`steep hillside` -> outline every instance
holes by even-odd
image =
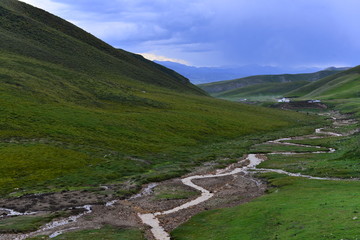
[[[314,73],[296,74],[268,75],[263,75],[253,76],[232,80],[216,82],[206,84],[202,84],[198,85],[202,89],[211,94],[217,93],[218,94],[231,90],[248,86],[250,85],[266,83],[281,83],[285,82],[306,81],[314,81],[337,73],[344,70],[343,68],[330,68],[322,71],[316,72]]]
[[[300,88],[290,92],[285,95],[289,96],[294,97],[311,98],[334,99],[360,98],[360,66],[348,70],[308,84]]]
[[[5,53],[17,54],[49,63],[58,64],[65,68],[94,77],[99,75],[103,77],[105,81],[98,81],[99,88],[107,82],[103,76],[110,78],[114,77],[118,78],[114,82],[124,89],[131,88],[131,84],[124,80],[128,79],[140,81],[185,92],[190,92],[203,94],[199,89],[190,84],[188,80],[182,76],[171,70],[147,60],[140,56],[122,50],[118,50],[105,43],[75,26],[55,16],[26,4],[13,0],[2,0],[0,3],[0,14],[1,18],[0,27],[0,31],[1,51]],[[90,88],[96,94],[102,94],[97,92],[95,85]],[[118,79],[121,75],[122,79]]]
[[[136,190],[138,185],[150,181],[155,181],[183,174],[204,161],[220,159],[225,155],[234,154],[232,147],[238,150],[236,157],[241,156],[252,140],[256,142],[280,133],[276,131],[307,125],[308,117],[298,114],[232,103],[211,98],[185,78],[173,71],[149,61],[137,55],[113,48],[105,43],[75,26],[55,16],[15,0],[1,0],[0,5],[0,138],[0,194],[16,196],[34,192],[58,191],[71,188],[89,188],[108,183],[118,184],[115,193],[119,196]],[[223,143],[235,139],[240,139],[237,145]],[[245,137],[251,134],[258,136],[251,140]],[[212,144],[224,144],[219,147],[206,147]]]
[[[299,88],[308,84],[308,81],[295,81],[297,82],[274,83],[266,83],[251,85],[244,87],[231,90],[219,93],[213,94],[214,97],[235,101],[238,101],[242,99],[253,100],[268,100],[277,98],[281,97],[288,92]]]

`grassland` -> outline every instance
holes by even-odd
[[[337,149],[337,152],[330,154],[308,154],[291,156],[277,155],[273,155],[269,156],[269,160],[262,163],[259,167],[268,168],[279,168],[291,172],[298,172],[309,175],[315,176],[349,178],[356,178],[360,177],[360,166],[358,162],[359,150],[359,142],[360,136],[356,135],[351,137],[329,138],[297,141],[295,142],[306,144],[317,144],[328,147],[332,146]]]
[[[51,214],[47,214],[40,216],[33,216],[29,215],[27,216],[18,216],[9,218],[1,219],[0,222],[0,233],[24,233],[31,232],[36,230],[41,226],[51,221],[56,218],[61,217],[67,216],[68,213],[62,212],[59,212]]]
[[[330,100],[339,99],[348,99],[359,98],[359,85],[360,79],[359,75],[360,71],[360,67],[356,67],[343,72],[332,75],[311,83],[300,88],[290,92],[286,94],[287,96],[298,97],[305,99],[312,99],[317,98]]]
[[[251,148],[251,153],[262,153],[281,152],[293,152],[297,153],[308,152],[324,151],[328,151],[328,149],[326,148],[305,147],[299,146],[290,146],[275,144],[262,144],[260,145],[256,145]]]
[[[57,240],[88,240],[89,238],[95,240],[145,240],[141,231],[134,229],[118,229],[110,226],[106,226],[101,229],[93,230],[85,230],[66,233],[63,234],[52,239]],[[46,236],[37,236],[39,237],[31,238],[31,240],[50,239]]]
[[[162,186],[160,185],[154,189],[154,198],[157,200],[163,200],[182,199],[187,199],[191,197],[197,196],[200,194],[196,190],[184,189],[178,186]]]
[[[234,240],[238,239],[251,240],[278,239],[297,239],[301,240],[310,239],[356,239],[360,237],[360,231],[358,227],[359,209],[360,203],[358,189],[360,186],[360,182],[345,182],[309,180],[284,176],[276,174],[267,174],[261,176],[267,179],[273,187],[272,192],[251,202],[237,207],[208,211],[202,213],[196,216],[176,230],[172,232],[173,239],[179,240],[202,239],[212,240],[225,239]]]

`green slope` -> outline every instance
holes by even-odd
[[[220,94],[227,91],[248,86],[250,85],[266,83],[281,83],[285,82],[308,81],[315,81],[322,78],[335,74],[343,70],[342,68],[336,69],[338,68],[329,68],[329,69],[313,73],[297,74],[292,74],[270,75],[263,75],[253,76],[232,80],[223,81],[197,85],[201,88],[207,92],[213,94],[215,93]]]
[[[191,220],[172,232],[172,239],[177,240],[215,240],[224,239],[235,240],[239,239],[246,240],[255,240],[276,239],[285,240],[289,239],[302,240],[350,239],[355,239],[360,236],[360,232],[357,221],[360,201],[359,200],[357,190],[360,186],[360,182],[330,181],[319,181],[277,176],[272,176],[269,181],[277,186],[276,191],[259,198],[249,203],[231,208],[206,211],[195,216]]]
[[[276,131],[306,125],[310,119],[304,115],[232,103],[211,98],[179,74],[144,59],[138,55],[115,49],[73,25],[46,12],[14,0],[1,0],[0,6],[0,195],[19,195],[34,191],[55,191],[72,187],[89,187],[107,183],[133,182],[137,184],[164,179],[182,174],[202,162],[217,159],[225,155],[241,156],[251,142],[278,135]],[[231,139],[238,139],[237,144],[226,144]],[[249,140],[249,134],[256,134],[255,139]]]
[[[266,100],[278,98],[291,91],[299,88],[308,84],[308,81],[295,81],[297,82],[274,83],[265,83],[252,85],[223,92],[219,93],[211,94],[215,97],[234,101],[239,100],[246,98],[248,100]]]
[[[34,58],[45,62],[59,64],[66,68],[92,76],[97,76],[116,77],[119,84],[123,84],[123,88],[132,87],[125,80],[131,79],[145,82],[186,92],[195,92],[202,93],[199,89],[190,84],[188,80],[175,72],[145,59],[142,57],[122,50],[118,50],[105,43],[73,25],[59,18],[44,11],[14,0],[1,0],[0,7],[1,23],[0,21],[1,33],[0,38],[2,51]],[[122,80],[118,79],[121,75]]]
[[[309,98],[334,99],[356,98],[360,97],[360,66],[322,79],[308,84],[296,90],[290,92],[285,95],[296,97]]]

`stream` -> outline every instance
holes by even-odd
[[[183,178],[181,181],[184,185],[188,186],[200,192],[200,196],[183,204],[168,210],[150,213],[137,213],[143,224],[148,225],[153,236],[157,240],[171,240],[170,235],[161,224],[158,217],[174,213],[200,204],[210,199],[214,196],[214,193],[194,183],[193,180],[222,177],[242,173],[248,176],[253,173],[268,172],[273,172],[294,177],[299,177],[318,180],[349,181],[357,181],[360,179],[348,179],[348,180],[336,178],[324,178],[288,172],[280,169],[268,169],[256,168],[260,163],[264,161],[262,157],[266,154],[248,154],[245,158],[238,163],[247,164],[242,167],[236,167],[236,164],[232,164],[225,168],[216,170],[215,174],[196,175]],[[37,231],[27,234],[20,234],[9,239],[21,240],[38,235],[44,232],[55,229],[53,233],[49,235],[50,239],[62,234],[65,232],[77,229],[79,228],[68,226],[68,228],[61,230],[55,230],[60,228],[59,227],[68,225],[77,221],[79,218],[92,212],[92,205],[84,205],[86,206],[76,207],[86,209],[83,213],[60,220],[53,221],[45,225]],[[319,149],[324,147],[291,143],[285,141],[293,140],[293,138],[281,138],[281,139],[269,141],[266,143],[293,146],[315,148]],[[152,194],[153,190],[158,184],[156,183],[152,183],[145,186],[141,192],[129,198],[129,200]],[[337,150],[328,147],[328,151],[302,152],[303,153],[289,152],[272,152],[267,154],[280,154],[289,155],[315,153],[333,153]],[[0,212],[6,213],[6,216],[19,216],[36,214],[36,212],[31,212],[21,213],[10,209],[0,208]],[[324,128],[315,129],[316,134],[338,137],[344,135],[337,133],[324,131]],[[113,200],[105,204],[106,207],[111,207],[119,201],[117,200]],[[303,137],[300,139],[312,139],[321,138],[324,136],[309,136]],[[248,179],[255,182],[258,187],[261,181],[250,177]],[[0,233],[0,238],[3,239],[1,235]]]
[[[195,199],[169,210],[151,213],[146,213],[144,214],[138,213],[139,218],[141,219],[143,223],[151,227],[151,232],[156,240],[170,240],[170,234],[164,230],[160,223],[158,217],[164,215],[170,214],[199,204],[208,200],[214,196],[213,193],[202,187],[193,183],[192,180],[199,179],[222,177],[242,173],[248,174],[256,172],[273,172],[294,177],[299,177],[317,180],[328,180],[339,181],[345,179],[333,178],[326,178],[303,175],[299,173],[292,173],[278,169],[261,169],[255,168],[264,160],[258,156],[262,154],[248,154],[243,162],[247,160],[249,163],[244,167],[232,169],[231,166],[221,170],[217,170],[215,174],[201,175],[190,176],[182,179],[182,183],[201,192],[201,196]],[[266,142],[269,143],[303,147],[322,148],[321,146],[315,146],[298,144],[285,142],[293,138],[283,138],[276,140]],[[279,154],[290,155],[315,153],[313,154],[326,153],[333,153],[337,150],[328,147],[328,151],[321,151],[300,153],[292,152],[273,152],[267,154]],[[332,132],[325,132],[323,127],[315,130],[315,134],[320,134],[339,137],[344,135]],[[359,180],[357,179],[351,179],[350,181]],[[322,138],[320,137],[310,137],[313,138]]]

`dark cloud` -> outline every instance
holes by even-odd
[[[360,31],[359,25],[360,17],[357,11],[360,7],[360,0],[298,0],[294,1],[284,0],[191,0],[75,0],[41,0],[54,2],[68,5],[69,10],[60,12],[61,16],[77,24],[113,45],[135,52],[150,52],[156,54],[185,60],[196,65],[254,64],[299,66],[356,65],[360,62]]]

